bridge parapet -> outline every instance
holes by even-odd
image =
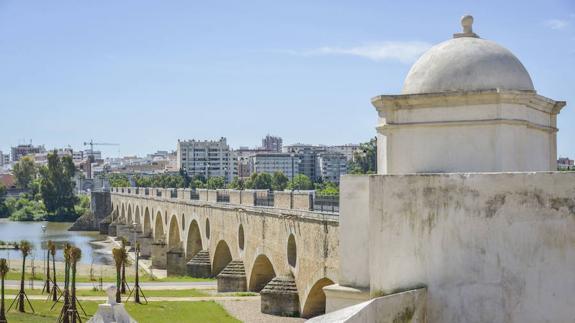
[[[317,198],[314,191],[279,191],[255,190],[236,190],[222,189],[218,190],[202,189],[185,189],[155,188],[113,187],[110,191],[117,194],[147,197],[154,198],[159,198],[163,200],[198,201],[250,206],[271,207],[281,209],[303,210],[337,214],[339,210],[337,196],[334,200],[336,207],[328,209],[319,209],[314,201]],[[267,193],[268,203],[257,203],[258,199],[264,198]]]

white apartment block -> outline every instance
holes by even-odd
[[[347,174],[347,158],[344,154],[336,152],[325,152],[319,154],[317,158],[317,169],[316,173],[322,178],[324,182],[330,182],[339,183],[340,179],[340,176]]]
[[[178,140],[177,147],[177,169],[184,169],[190,176],[201,175],[207,178],[216,176],[223,177],[228,182],[232,181],[237,174],[236,165],[236,160],[224,137],[217,141],[204,141],[190,140],[182,141]]]
[[[257,153],[249,157],[250,173],[265,173],[272,174],[279,171],[286,175],[291,180],[295,175],[299,174],[299,166],[300,160],[299,155],[287,153]]]

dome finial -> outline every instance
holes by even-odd
[[[479,38],[479,36],[473,32],[472,26],[473,24],[474,19],[472,15],[464,15],[461,19],[461,25],[463,30],[462,33],[456,33],[452,36],[455,38],[466,37],[470,37]]]

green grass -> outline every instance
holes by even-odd
[[[181,289],[165,290],[147,290],[144,288],[143,290],[146,297],[206,297],[211,295],[205,292],[195,289]],[[76,292],[77,296],[100,296],[105,297],[106,295],[105,291],[99,291],[83,289],[78,289]],[[25,291],[27,295],[42,295],[42,289],[37,288],[33,290],[26,288]],[[6,289],[5,292],[6,295],[15,295],[18,293],[18,289]],[[129,293],[129,292],[124,296],[125,298]]]
[[[241,322],[231,316],[218,304],[214,302],[209,301],[205,302],[153,302],[146,305],[139,305],[131,303],[126,304],[126,308],[132,317],[140,323],[163,323],[186,322],[192,323],[215,322],[224,323]],[[49,310],[52,304],[51,302],[37,301],[31,301],[36,312],[35,314],[27,313],[18,313],[13,309],[7,313],[7,318],[10,323],[30,322],[41,323],[54,323],[57,319],[61,306],[56,306],[53,312]],[[97,302],[81,302],[89,317],[90,317],[97,311]],[[82,321],[88,321],[85,317]],[[28,307],[25,310],[30,311]]]
[[[197,278],[186,276],[173,276],[165,278],[160,279],[156,278],[152,278],[149,274],[145,273],[140,273],[140,281],[143,282],[215,282],[215,279],[207,278]],[[76,281],[81,283],[92,282],[98,283],[100,278],[96,274],[92,280],[90,276],[78,275]],[[9,271],[6,276],[6,280],[20,280],[21,276],[20,272],[14,271]],[[110,283],[116,283],[116,276],[106,276],[102,278],[103,282]],[[35,273],[35,280],[43,280],[45,276],[41,273]],[[130,284],[134,279],[134,275],[128,274],[126,278]],[[57,277],[57,282],[64,282],[64,277],[58,274]],[[26,281],[27,285],[31,275],[31,273],[26,273]]]

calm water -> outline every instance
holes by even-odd
[[[104,240],[105,236],[100,235],[95,232],[89,232],[67,231],[72,223],[32,222],[15,222],[4,219],[0,219],[0,240],[7,242],[26,240],[30,241],[33,245],[34,249],[32,255],[36,260],[45,259],[46,255],[46,248],[48,239],[54,241],[58,247],[56,258],[57,262],[63,260],[61,249],[67,241],[82,250],[82,257],[80,262],[86,264],[112,264],[111,255],[100,253],[97,251],[101,246],[89,244],[93,241]],[[19,252],[15,250],[0,250],[0,257],[13,258],[19,258]],[[41,230],[44,224],[46,227],[46,231]]]

